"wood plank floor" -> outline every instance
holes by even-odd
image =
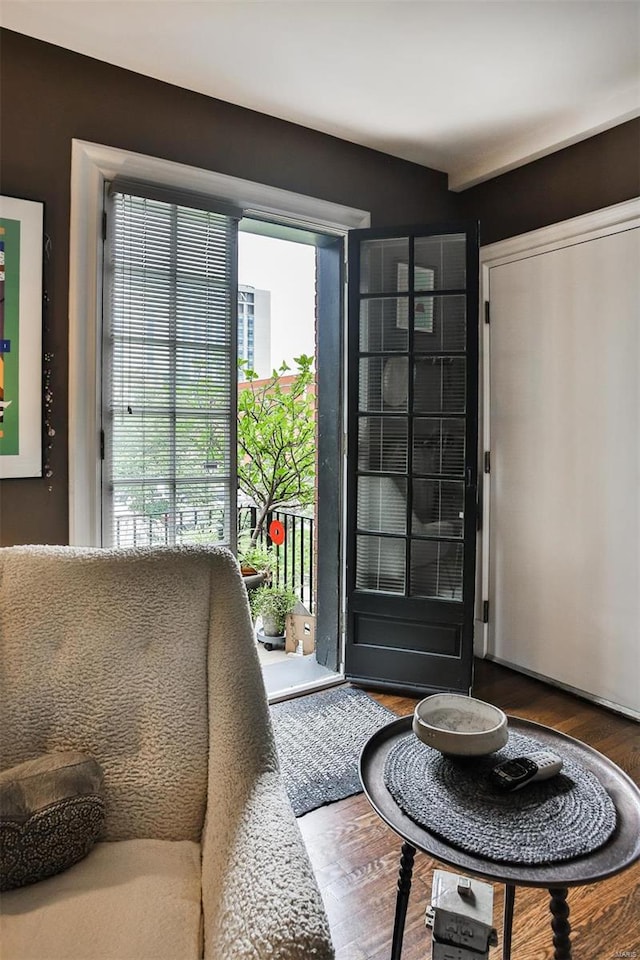
[[[389,960],[400,849],[400,839],[377,817],[362,794],[311,812],[298,820],[308,848],[326,906],[336,949],[336,960]],[[640,777],[640,725],[586,701],[488,661],[477,661],[473,695],[496,704],[509,714],[547,724],[602,751],[639,783]],[[569,889],[570,921],[572,926],[573,960],[612,960],[625,957],[640,960],[640,864],[599,884]],[[553,960],[547,891],[517,888],[512,949],[512,960]],[[403,960],[427,960],[431,957],[430,940],[424,925],[424,911],[430,897],[433,868],[440,866],[425,855],[417,853],[404,940]],[[412,713],[416,700],[385,694],[371,694],[400,715]],[[501,930],[503,897],[501,886],[494,886],[494,923]],[[501,947],[491,950],[490,960],[501,960]]]

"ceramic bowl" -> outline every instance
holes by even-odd
[[[508,741],[507,717],[499,708],[478,699],[458,694],[435,694],[424,699],[416,705],[413,720],[413,731],[419,739],[429,746],[445,754],[461,756],[479,756],[489,754],[503,747]]]

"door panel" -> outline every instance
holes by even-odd
[[[535,246],[490,269],[491,329],[490,397],[491,469],[489,550],[490,656],[640,716],[640,489],[637,478],[640,461],[640,360],[638,316],[640,301],[640,228],[625,220],[605,236],[593,236],[593,224],[571,242],[557,240],[540,254],[543,243],[536,235]]]
[[[350,235],[347,548],[347,635],[344,666],[348,678],[421,690],[453,689],[467,691],[471,684],[476,513],[477,433],[477,316],[478,244],[476,224],[446,228],[412,228],[390,231],[355,231]]]

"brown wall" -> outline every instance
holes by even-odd
[[[481,243],[485,244],[523,233],[640,196],[640,119],[636,119],[490,180],[460,195],[463,215],[478,218],[481,224]]]
[[[1,193],[45,202],[45,230],[51,241],[50,261],[45,266],[45,286],[50,300],[46,318],[44,351],[54,353],[52,384],[53,398],[52,422],[56,432],[51,453],[52,478],[4,481],[0,486],[0,545],[27,542],[68,542],[67,437],[67,349],[69,198],[71,139],[78,138],[181,162],[370,211],[373,225],[451,218],[458,200],[448,193],[444,174],[136,74],[9,31],[2,31],[0,69]]]
[[[10,31],[0,31],[0,103],[1,193],[45,201],[45,229],[51,241],[51,255],[45,267],[45,285],[49,300],[45,324],[45,351],[54,353],[52,422],[56,432],[51,453],[52,478],[4,481],[0,486],[0,544],[27,542],[68,542],[67,478],[67,320],[70,154],[74,137],[194,165],[371,211],[374,226],[468,217],[481,220],[482,243],[493,242],[640,195],[640,120],[632,121],[456,195],[448,193],[444,174],[96,61]]]

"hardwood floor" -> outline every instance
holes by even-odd
[[[338,960],[389,960],[401,840],[375,815],[362,793],[312,812],[298,820],[308,848],[327,909]],[[600,707],[488,661],[477,661],[473,694],[491,702],[512,715],[545,723],[602,751],[639,783],[640,777],[640,725]],[[569,889],[574,960],[612,960],[625,957],[640,960],[640,864],[602,883]],[[512,960],[553,960],[547,891],[519,887],[516,894],[512,950]],[[420,852],[416,856],[404,941],[402,960],[427,960],[431,957],[430,938],[424,926],[424,912],[430,898],[433,867],[439,865]],[[412,713],[416,700],[387,694],[371,694],[400,715]],[[494,886],[494,923],[501,932],[503,896],[502,887]],[[490,951],[490,960],[501,960],[501,946]]]

